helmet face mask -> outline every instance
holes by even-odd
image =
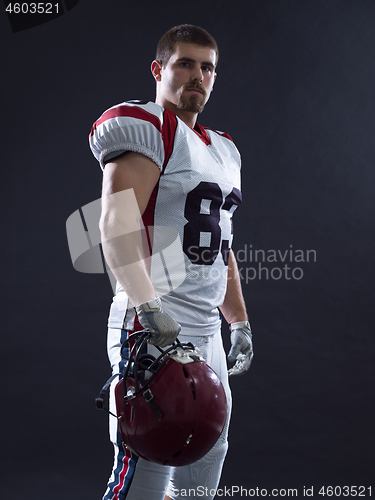
[[[196,461],[204,456],[212,447],[219,437],[224,427],[227,407],[224,389],[216,373],[206,364],[199,351],[191,344],[182,344],[178,341],[166,350],[158,349],[161,354],[156,358],[149,354],[142,354],[145,349],[148,336],[148,332],[136,332],[124,343],[121,350],[123,357],[127,359],[123,379],[118,382],[115,388],[115,395],[119,430],[125,446],[144,459],[165,465],[182,466]],[[124,356],[124,346],[136,337],[136,341],[130,353]]]

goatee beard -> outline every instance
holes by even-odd
[[[206,93],[205,89],[198,84],[195,85],[189,84],[183,87],[176,107],[180,110],[195,113],[201,113],[204,109],[206,98]],[[186,92],[183,92],[189,88],[196,88],[202,92],[202,94],[198,94]]]

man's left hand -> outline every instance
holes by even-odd
[[[229,376],[235,376],[244,374],[249,368],[251,364],[253,356],[253,352],[251,328],[248,321],[239,321],[241,322],[234,323],[230,325],[231,335],[231,342],[232,346],[228,355],[228,360],[231,362],[235,362],[234,366],[228,371]]]

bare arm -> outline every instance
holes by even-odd
[[[141,234],[143,227],[141,217],[146,208],[153,190],[158,181],[160,174],[158,167],[154,162],[145,156],[134,152],[129,152],[105,166],[103,179],[102,200],[102,212],[100,222],[100,228],[102,239],[103,252],[107,262],[113,273],[135,306],[153,299],[156,295],[147,270],[148,259],[149,255],[145,249]]]
[[[228,267],[228,278],[226,295],[223,304],[220,309],[230,326],[231,334],[231,348],[228,356],[228,360],[235,363],[228,372],[229,376],[237,376],[245,373],[249,368],[251,364],[253,356],[253,351],[251,330],[246,310],[245,302],[243,297],[239,273],[234,254],[231,249],[229,256]]]
[[[220,309],[224,317],[229,324],[235,323],[241,321],[248,321],[245,302],[243,297],[239,272],[233,251],[230,249],[228,264],[228,274],[227,289],[224,301]]]

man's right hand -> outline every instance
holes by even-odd
[[[148,342],[156,346],[165,347],[173,343],[176,339],[182,327],[172,319],[167,313],[163,311],[161,304],[161,299],[158,297],[152,300],[141,304],[135,308],[139,321],[143,327],[149,331],[151,335],[151,337]]]

